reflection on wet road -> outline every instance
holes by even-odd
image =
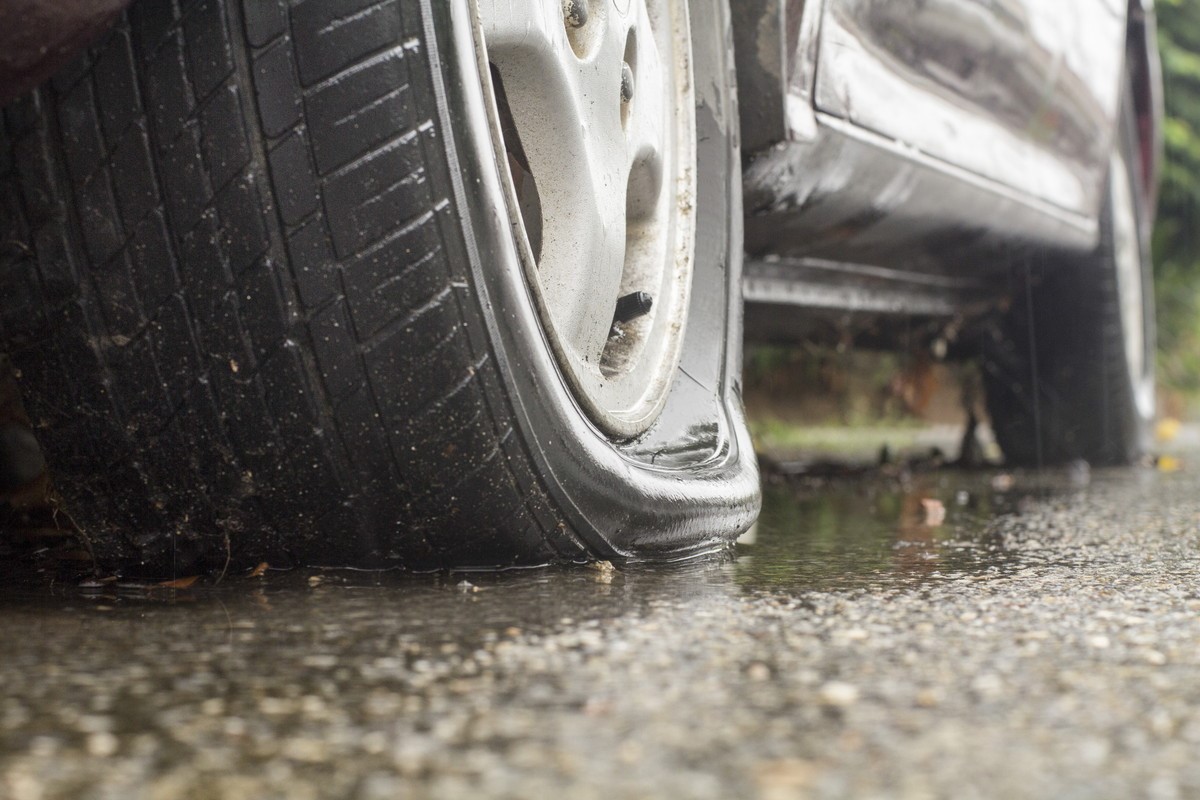
[[[762,518],[751,538],[755,545],[742,548],[737,567],[741,585],[758,589],[806,591],[935,579],[956,574],[995,574],[1010,569],[1016,560],[1004,549],[1002,539],[989,531],[988,523],[1003,512],[1015,509],[1025,495],[999,491],[991,485],[993,480],[1006,487],[1010,477],[989,474],[934,474],[897,481],[852,481],[808,485],[782,484],[767,487]],[[946,510],[946,520],[940,524],[931,525],[929,503]]]
[[[1174,476],[1139,470],[1083,476],[1066,472],[1031,476],[949,472],[769,486],[764,516],[752,540],[728,557],[675,566],[427,576],[326,573],[271,573],[178,590],[119,584],[7,587],[0,596],[0,797],[501,797],[1186,796],[1200,791],[1200,671],[1199,486],[1187,468]]]

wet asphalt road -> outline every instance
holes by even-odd
[[[230,576],[220,585],[177,591],[126,586],[3,589],[0,603],[0,798],[310,798],[929,797],[1166,798],[1200,796],[1200,450],[1174,475],[1148,469],[1018,475],[1011,489],[1000,474],[939,472],[815,483],[774,481],[756,540],[727,558],[665,568],[542,570],[518,574],[418,577],[305,573]],[[941,499],[948,514],[939,528],[931,522],[927,499]]]

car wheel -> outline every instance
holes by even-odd
[[[1101,220],[1101,246],[1090,256],[1039,265],[1029,271],[997,340],[991,343],[983,363],[989,410],[997,440],[1009,461],[1018,464],[1061,463],[1080,459],[1099,464],[1131,464],[1148,451],[1155,410],[1155,329],[1152,264],[1149,247],[1150,215],[1141,177],[1137,129],[1130,104],[1126,101],[1109,171],[1108,194]]]
[[[106,565],[153,572],[268,562],[378,567],[503,566],[596,558],[679,557],[722,546],[750,524],[759,505],[756,465],[740,409],[740,174],[729,15],[725,0],[545,0],[541,2],[320,0],[291,3],[206,0],[179,14],[173,4],[139,2],[83,59],[5,112],[0,173],[6,244],[0,264],[0,349],[9,355],[69,516]]]

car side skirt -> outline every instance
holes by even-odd
[[[816,112],[817,133],[812,140],[782,143],[760,154],[746,169],[747,251],[752,257],[813,258],[864,264],[914,272],[978,278],[1003,267],[1003,254],[1019,246],[1030,245],[1081,251],[1095,246],[1098,234],[1097,220],[1061,209],[998,182],[958,168],[838,118]]]

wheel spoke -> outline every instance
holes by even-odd
[[[489,54],[502,76],[505,93],[528,166],[537,183],[544,214],[539,272],[544,302],[561,333],[589,365],[598,364],[608,338],[625,259],[626,193],[630,160],[629,145],[622,127],[621,68],[627,22],[617,15],[610,15],[587,58],[578,58],[566,33],[561,1],[535,2],[518,14],[501,14],[488,29],[496,30],[506,44],[495,48],[489,39]],[[556,34],[546,31],[552,11]],[[538,35],[524,36],[526,28],[538,30]],[[492,0],[492,13],[504,0]]]
[[[489,51],[493,58],[511,51],[518,51],[526,54],[541,51],[552,55],[560,46],[566,44],[563,29],[564,20],[561,0],[479,0],[479,10],[483,25],[483,32]]]
[[[642,33],[631,40],[626,57],[634,81],[625,119],[626,146],[630,168],[633,172],[630,188],[629,209],[631,221],[636,223],[660,209],[666,198],[662,188],[664,166],[663,159],[668,153],[668,144],[665,139],[674,112],[667,73],[674,65],[664,63],[643,3],[634,3],[630,13],[638,13],[634,28]],[[661,20],[660,25],[670,25],[670,20]]]
[[[626,226],[624,210],[625,180],[613,179],[612,172],[601,169],[584,170],[576,186],[559,195],[576,211],[547,219],[543,234],[543,253],[540,270],[546,305],[565,336],[589,364],[598,365],[608,337],[624,265]],[[531,164],[546,164],[543,152],[530,156]],[[584,159],[588,158],[588,149],[584,148]]]
[[[550,192],[565,199],[561,208],[578,210],[547,219],[541,268],[548,306],[588,364],[598,364],[608,337],[624,267],[626,236],[626,194],[629,158],[621,129],[620,92],[620,60],[601,56],[594,63],[579,65],[576,78],[579,88],[576,125],[563,129],[561,137],[552,135],[534,147],[536,154],[530,156],[533,173],[549,176]]]
[[[695,132],[689,73],[680,69],[691,56],[686,1],[678,0],[479,0],[482,33],[496,88],[498,119],[521,221],[531,247],[525,262],[553,348],[589,407],[605,409],[607,427],[627,433],[643,424],[645,408],[661,405],[681,339],[691,253],[680,249],[693,233],[689,217]],[[640,291],[654,298],[650,312],[623,325],[620,338],[611,338],[618,297]],[[620,421],[614,414],[625,413],[637,423]]]

